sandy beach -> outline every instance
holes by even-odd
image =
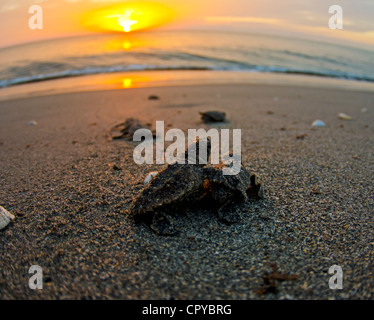
[[[17,97],[0,101],[0,204],[17,218],[0,233],[0,299],[374,299],[373,258],[374,158],[374,91],[349,90],[340,88],[246,83],[228,83],[152,87],[65,93],[50,95]],[[220,222],[212,209],[192,205],[177,221],[180,235],[172,237],[160,237],[143,224],[136,224],[126,216],[131,202],[138,193],[148,172],[162,169],[162,165],[135,165],[133,158],[134,143],[124,141],[110,141],[108,133],[111,127],[133,116],[154,126],[156,120],[164,120],[167,128],[179,128],[186,132],[190,128],[210,128],[200,120],[199,111],[222,110],[230,122],[223,127],[242,129],[242,158],[245,166],[260,177],[265,186],[265,199],[243,206],[242,222],[230,226]],[[328,269],[334,265],[340,265],[344,273],[343,290],[330,290]],[[31,290],[28,285],[31,265],[40,265],[43,270],[43,290]],[[325,122],[326,127],[311,127],[312,122],[319,119]],[[352,120],[338,119],[339,112],[350,115]],[[157,95],[160,100],[148,100],[149,95]]]

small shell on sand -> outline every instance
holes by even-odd
[[[37,122],[33,120],[31,121],[30,122],[29,120],[28,125],[32,126],[37,125]]]
[[[339,119],[344,120],[351,120],[352,118],[352,117],[348,115],[343,113],[339,113],[338,116]]]
[[[312,124],[313,127],[324,127],[325,125],[326,124],[322,121],[320,120],[315,120]]]
[[[1,206],[0,207],[0,230],[4,229],[10,222],[10,221],[15,219],[15,216],[10,213]]]
[[[158,173],[157,171],[153,171],[149,173],[145,179],[144,182],[145,185],[149,183],[151,181],[153,177],[157,175]]]

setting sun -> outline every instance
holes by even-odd
[[[172,19],[174,14],[171,10],[160,4],[144,2],[139,2],[135,3],[129,3],[107,7],[86,13],[83,17],[82,23],[86,28],[97,31],[116,32],[129,32],[150,29],[157,27],[166,23]]]
[[[139,22],[136,20],[132,20],[131,17],[134,13],[134,10],[125,10],[124,13],[110,15],[105,17],[105,18],[109,19],[112,18],[116,18],[117,20],[118,25],[120,25],[123,29],[124,32],[130,32],[131,30],[132,25],[136,24]]]

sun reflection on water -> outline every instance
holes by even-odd
[[[132,86],[132,79],[128,78],[125,78],[122,82],[122,87],[125,88],[131,88]]]

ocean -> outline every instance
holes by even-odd
[[[161,70],[208,70],[296,74],[374,82],[374,51],[342,45],[286,37],[235,32],[197,31],[153,31],[128,34],[101,34],[57,39],[19,45],[0,49],[0,84],[2,88],[24,83],[85,75],[132,71]]]

